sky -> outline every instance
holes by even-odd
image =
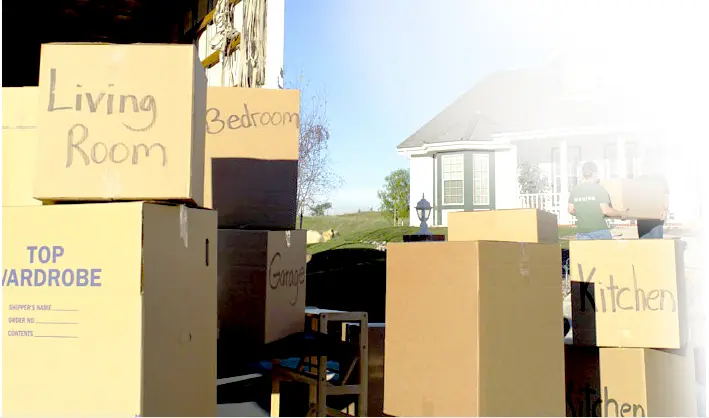
[[[321,199],[333,203],[332,213],[345,213],[379,207],[377,192],[384,184],[384,177],[395,169],[408,168],[408,160],[397,153],[396,146],[487,75],[499,71],[540,66],[573,44],[595,45],[604,37],[606,45],[617,43],[618,33],[624,33],[651,11],[621,13],[615,3],[597,1],[592,9],[578,1],[542,0],[443,0],[436,2],[417,0],[287,0],[285,19],[285,51],[284,62],[286,83],[292,85],[300,78],[306,87],[300,93],[306,98],[321,92],[326,97],[330,131],[329,150],[332,169],[343,181],[340,187]],[[678,14],[673,10],[654,10],[655,18],[646,30],[648,34],[658,32],[657,19]],[[667,37],[663,35],[647,45],[655,45]],[[620,32],[607,30],[614,25]]]

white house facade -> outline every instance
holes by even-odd
[[[627,113],[619,114],[604,103],[564,96],[553,72],[528,70],[494,74],[484,80],[399,145],[398,152],[410,159],[410,196],[411,214],[423,194],[434,207],[428,224],[447,227],[447,217],[450,212],[516,208],[538,208],[558,214],[560,224],[574,224],[574,218],[565,211],[570,189],[580,181],[580,168],[585,161],[593,161],[598,165],[600,178],[628,178],[642,174],[643,160],[650,159],[665,173],[670,189],[670,211],[676,223],[691,223],[701,218],[701,198],[692,179],[701,178],[699,155],[693,155],[686,141],[672,141],[662,129],[649,123],[647,118],[636,118],[646,123],[633,125],[617,123],[632,120]],[[518,168],[522,162],[538,167],[548,180],[549,188],[541,193],[519,193]],[[410,225],[417,226],[419,221],[413,216]]]

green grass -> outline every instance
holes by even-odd
[[[392,220],[386,217],[379,212],[363,212],[359,213],[331,216],[313,217],[305,217],[303,221],[303,229],[313,230],[321,232],[329,229],[333,229],[339,232],[340,236],[334,238],[328,242],[308,245],[308,253],[313,254],[337,248],[376,248],[368,242],[403,242],[403,235],[412,234],[418,231],[418,227],[396,226]],[[568,248],[568,241],[564,238],[575,233],[573,228],[559,227],[560,245],[564,248]],[[447,228],[431,228],[431,233],[447,235]]]
[[[396,226],[393,220],[386,217],[380,212],[363,212],[357,213],[332,216],[308,217],[304,217],[303,222],[303,229],[312,230],[322,232],[329,229],[333,229],[340,232],[342,236],[369,230],[394,227]]]

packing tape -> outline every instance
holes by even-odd
[[[525,252],[525,243],[520,243],[520,258],[519,267],[520,275],[526,278],[530,275],[530,265],[529,261],[530,259],[529,255]]]
[[[179,224],[180,230],[180,237],[182,238],[185,248],[188,248],[188,222],[187,207],[184,205],[180,205],[179,221],[180,225]]]
[[[291,247],[291,231],[285,231],[285,233],[286,247],[289,248]]]

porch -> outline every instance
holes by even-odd
[[[670,201],[670,211],[675,222],[690,222],[698,218],[701,213],[698,196],[692,186],[692,179],[700,178],[697,172],[697,164],[688,163],[688,155],[691,151],[676,143],[671,147],[665,147],[661,136],[656,133],[588,133],[571,135],[560,133],[556,135],[548,132],[508,138],[510,142],[517,148],[517,165],[525,162],[534,167],[538,167],[541,174],[546,180],[539,190],[518,190],[517,205],[522,208],[536,208],[555,213],[559,218],[559,223],[563,225],[571,225],[575,223],[575,219],[565,211],[570,191],[581,179],[581,165],[587,161],[594,161],[599,169],[599,178],[630,178],[642,174],[643,161],[648,158],[653,159],[665,174],[671,190]]]

